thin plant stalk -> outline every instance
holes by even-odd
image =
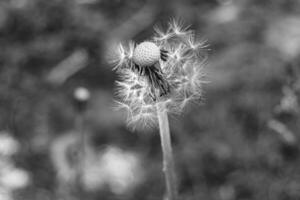
[[[84,180],[85,165],[86,143],[85,126],[84,128],[85,120],[85,109],[86,111],[88,101],[90,97],[90,93],[87,88],[81,87],[79,87],[74,90],[74,100],[76,111],[77,111],[76,116],[75,123],[77,135],[77,161],[75,178],[76,192],[78,195],[78,199],[81,200],[85,199],[84,183],[83,178]]]
[[[84,176],[85,158],[85,142],[84,123],[84,117],[81,115],[83,114],[77,114],[76,120],[77,138],[78,156],[77,159],[76,174],[75,181],[76,189],[78,193],[78,198],[79,200],[83,200],[84,198],[83,180]]]
[[[178,197],[177,190],[175,168],[172,149],[170,132],[169,125],[168,115],[164,103],[161,103],[157,104],[157,113],[159,125],[160,134],[162,150],[163,154],[163,169],[165,176],[165,180],[167,192],[167,200],[177,200],[177,195]]]

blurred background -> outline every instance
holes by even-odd
[[[171,18],[179,18],[196,30],[199,37],[208,41],[209,65],[207,69],[211,82],[204,86],[204,100],[202,105],[190,105],[182,115],[171,118],[170,122],[181,200],[300,200],[300,167],[299,151],[300,123],[299,110],[300,74],[300,1],[296,0],[157,0],[50,0],[0,0],[0,200],[69,200],[73,199],[98,200],[154,200],[163,199],[165,189],[162,168],[162,158],[158,130],[132,131],[127,128],[123,116],[110,108],[114,93],[113,88],[117,77],[105,60],[107,50],[116,42],[132,39],[138,42],[145,40],[153,34],[153,25],[159,24],[163,27]],[[78,136],[84,147],[84,155],[78,160]],[[81,184],[77,185],[81,169]]]

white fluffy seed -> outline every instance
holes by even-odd
[[[160,58],[160,50],[158,46],[155,43],[151,42],[143,42],[136,46],[136,47],[133,53],[133,59],[134,63],[142,67],[149,66],[151,66],[158,62]]]

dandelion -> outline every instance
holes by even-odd
[[[128,123],[134,125],[142,124],[143,125],[153,125],[153,122],[157,122],[157,105],[164,105],[164,109],[169,113],[180,113],[187,103],[201,98],[202,94],[202,84],[205,82],[203,68],[207,62],[202,51],[206,46],[205,42],[196,40],[195,35],[192,31],[176,23],[176,21],[169,22],[169,28],[165,32],[161,29],[155,28],[156,35],[151,39],[138,44],[131,42],[127,46],[120,44],[115,55],[112,60],[115,66],[114,68],[117,72],[120,78],[116,83],[117,84],[118,108],[128,111]]]
[[[126,111],[129,126],[149,126],[159,124],[162,145],[164,156],[164,168],[166,175],[167,192],[168,200],[174,200],[176,197],[175,177],[173,167],[173,162],[168,117],[168,113],[179,113],[192,101],[200,101],[202,94],[202,84],[205,82],[204,77],[203,68],[206,62],[205,56],[203,56],[203,50],[206,46],[205,42],[197,40],[193,31],[174,20],[169,23],[167,30],[156,27],[154,37],[138,44],[131,42],[127,45],[120,45],[112,61],[119,76],[120,80],[116,82],[117,86],[117,97],[118,95],[117,107]]]

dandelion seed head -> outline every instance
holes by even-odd
[[[120,78],[117,82],[117,87],[116,91],[118,100],[117,106],[127,112],[127,118],[129,126],[150,126],[157,123],[157,105],[163,103],[167,112],[172,113],[180,113],[190,102],[202,100],[202,86],[205,82],[205,75],[204,68],[206,64],[205,60],[205,56],[201,55],[205,47],[204,42],[197,40],[193,31],[174,20],[169,23],[169,27],[164,31],[156,27],[156,33],[154,37],[149,40],[136,45],[132,42],[126,47],[122,46],[120,52],[124,61],[116,63],[116,68]],[[159,75],[154,75],[147,71],[151,65],[153,71]]]

